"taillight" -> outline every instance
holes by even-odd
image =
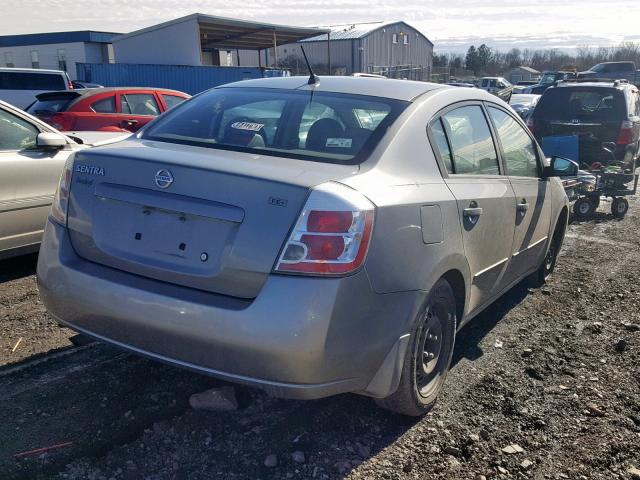
[[[633,137],[633,123],[630,121],[623,121],[621,125],[618,138],[616,142],[619,145],[627,145],[632,143]]]
[[[300,273],[314,275],[336,275],[347,274],[356,270],[364,263],[371,238],[374,220],[374,205],[360,193],[344,185],[328,182],[315,188],[310,195],[282,251],[275,268],[275,272],[290,273]]]
[[[527,121],[527,126],[533,135],[534,133],[535,135],[535,123],[534,119],[530,117]]]
[[[72,153],[65,163],[53,201],[51,211],[50,213],[53,220],[63,226],[66,226],[68,205],[73,169],[74,156]]]
[[[72,130],[74,125],[75,121],[73,116],[62,113],[56,113],[51,117],[50,124],[55,128],[62,131],[68,131]]]

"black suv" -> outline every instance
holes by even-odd
[[[578,136],[579,164],[588,168],[597,162],[603,165],[609,165],[615,162],[626,168],[631,168],[639,153],[640,141],[640,101],[637,87],[623,80],[612,82],[561,82],[555,87],[551,87],[543,94],[528,121],[529,128],[542,146],[544,137],[565,136]],[[603,147],[613,150],[613,155],[608,151]]]

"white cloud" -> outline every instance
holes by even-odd
[[[196,12],[260,21],[307,26],[312,26],[371,21],[404,19],[416,27],[435,42],[438,50],[462,49],[472,43],[484,41],[500,48],[509,48],[515,45],[526,47],[554,46],[567,47],[586,44],[608,45],[617,43],[636,34],[637,20],[640,16],[640,5],[626,0],[611,0],[605,3],[598,0],[543,0],[514,2],[510,0],[452,0],[445,4],[436,0],[393,2],[386,0],[311,1],[299,0],[246,0],[240,1],[204,0],[82,0],[2,0],[2,14],[0,18],[0,33],[11,34],[87,29],[126,32]]]

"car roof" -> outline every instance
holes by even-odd
[[[35,96],[39,99],[61,95],[73,96],[78,98],[98,94],[125,91],[157,91],[171,93],[175,93],[189,96],[186,93],[170,89],[151,87],[99,87],[97,88],[90,88],[66,90],[46,92],[41,93]]]
[[[291,77],[269,78],[247,80],[224,85],[216,88],[265,88],[299,90],[313,90],[319,92],[343,93],[347,94],[362,95],[409,101],[425,93],[441,88],[455,89],[455,87],[434,83],[392,79],[360,77],[334,76],[320,76],[320,82],[314,86],[308,84],[308,76],[295,76]]]
[[[606,81],[608,82],[559,82],[555,87],[566,88],[584,87],[599,88],[615,88],[621,90],[627,87],[632,87],[632,85],[628,83],[616,83]]]
[[[65,71],[57,70],[25,68],[1,67],[0,68],[0,72],[6,72],[29,73],[40,73],[49,74],[66,75]]]

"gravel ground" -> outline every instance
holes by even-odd
[[[189,408],[188,396],[223,383],[123,353],[98,343],[69,348],[70,332],[48,320],[36,295],[33,257],[0,263],[0,361],[6,365],[0,369],[0,479],[121,479],[130,480],[270,478],[365,479],[640,479],[640,432],[640,292],[638,268],[640,257],[640,202],[633,200],[629,215],[622,222],[612,219],[605,201],[592,220],[572,223],[555,273],[548,285],[535,291],[517,285],[458,335],[453,367],[443,397],[430,414],[420,420],[402,418],[376,408],[370,399],[350,394],[312,402],[277,400],[251,389],[237,387],[238,411],[213,413]],[[16,453],[57,445],[53,450],[16,457]],[[10,351],[21,336],[23,340],[14,353]]]

